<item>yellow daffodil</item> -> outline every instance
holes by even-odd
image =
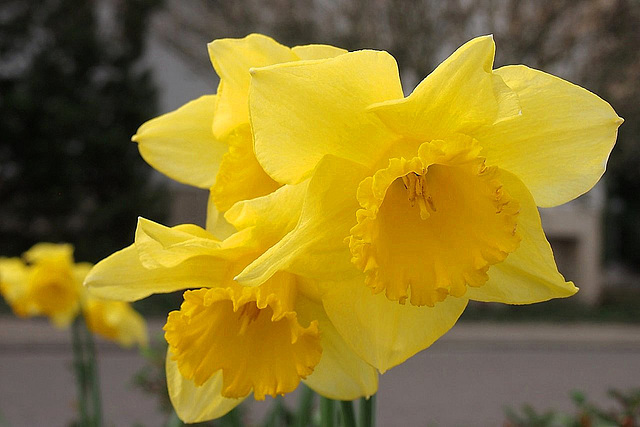
[[[235,277],[242,284],[255,286],[284,271],[319,280],[322,304],[331,322],[358,355],[383,372],[430,345],[454,324],[469,300],[524,304],[573,295],[578,289],[558,273],[552,253],[541,226],[537,206],[556,206],[589,191],[603,173],[622,120],[606,102],[586,90],[555,77],[520,65],[492,69],[495,47],[492,37],[479,37],[465,44],[427,76],[406,99],[403,95],[395,59],[385,52],[367,50],[348,53],[332,58],[293,62],[253,69],[249,96],[250,114],[257,160],[273,180],[292,186],[313,176],[299,220],[293,230]]]
[[[82,284],[92,265],[88,263],[74,263],[72,246],[68,244],[38,243],[23,255],[24,260],[19,258],[8,258],[0,259],[0,292],[9,304],[16,315],[21,317],[46,316],[57,326],[66,327],[82,312],[90,331],[127,347],[134,344],[145,345],[147,340],[146,325],[143,318],[128,304],[122,302],[106,301],[87,296]]]
[[[221,242],[203,228],[192,225],[181,225],[171,228],[143,219],[139,220],[134,244],[97,263],[84,282],[96,296],[132,301],[155,293],[187,289],[181,309],[169,314],[164,330],[169,347],[166,364],[169,393],[176,412],[184,422],[198,422],[223,416],[252,392],[258,400],[293,391],[301,380],[325,397],[348,400],[374,394],[377,388],[377,372],[350,349],[328,319],[320,301],[320,296],[314,281],[286,272],[277,273],[255,287],[242,287],[233,280],[245,267],[290,231],[297,223],[307,185],[316,185],[311,181],[292,186],[284,186],[269,195],[236,203],[224,216],[238,231]]]
[[[84,277],[82,273],[88,271],[84,265],[74,265],[73,258],[73,249],[71,245],[63,244],[39,243],[24,254],[24,259],[28,264],[17,258],[5,260],[0,264],[0,279],[3,295],[16,314],[22,317],[42,315],[49,317],[54,324],[60,327],[68,326],[79,312],[83,290],[81,285]]]
[[[145,319],[127,303],[119,301],[104,300],[87,296],[83,305],[83,313],[88,329],[92,332],[112,341],[116,342],[123,347],[129,347],[136,345],[143,347],[147,346],[147,331]]]
[[[210,190],[209,223],[215,223],[216,209],[223,212],[229,209],[235,202],[269,194],[281,185],[267,175],[255,159],[251,130],[249,124],[248,99],[251,68],[287,62],[333,57],[346,53],[343,49],[322,45],[308,45],[289,48],[264,35],[252,34],[242,39],[223,39],[214,41],[208,45],[211,62],[220,79],[217,94],[203,96],[186,104],[177,110],[153,119],[142,125],[132,139],[137,142],[141,155],[151,166],[179,182]]]

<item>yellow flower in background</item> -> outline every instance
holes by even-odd
[[[18,258],[0,258],[0,292],[15,314],[20,317],[29,317],[29,310],[26,297],[28,288],[26,279],[28,274],[26,266],[22,260]]]
[[[88,270],[85,265],[74,265],[73,258],[73,249],[71,245],[65,244],[39,243],[23,254],[25,262],[16,258],[4,260],[0,265],[0,281],[3,295],[16,314],[22,317],[43,315],[48,317],[56,326],[63,327],[68,326],[75,318],[79,311],[83,293],[82,282],[84,275]]]
[[[214,224],[217,218],[216,210],[223,212],[229,209],[235,202],[269,194],[281,185],[269,177],[255,159],[252,136],[249,122],[248,99],[251,68],[286,62],[334,57],[346,53],[346,50],[324,45],[309,45],[290,48],[282,45],[267,36],[253,34],[241,39],[222,39],[213,41],[208,47],[212,64],[220,79],[217,95],[206,95],[188,103],[177,110],[153,119],[142,125],[132,139],[137,143],[142,157],[154,168],[179,182],[211,190],[208,224]]]
[[[86,278],[85,283],[93,295],[130,301],[142,298],[154,293],[186,289],[181,310],[170,312],[164,329],[169,348],[167,355],[167,375],[170,398],[178,415],[184,422],[197,422],[220,417],[232,409],[251,393],[259,400],[293,391],[301,380],[324,397],[347,400],[374,394],[377,389],[377,372],[354,354],[326,317],[315,282],[286,272],[278,273],[256,287],[243,287],[234,282],[233,277],[292,229],[298,220],[307,186],[315,184],[306,182],[295,186],[285,186],[269,195],[237,203],[224,216],[239,231],[222,241],[196,225],[182,225],[171,228],[143,219],[139,219],[135,243],[98,263]]]
[[[280,64],[252,70],[249,102],[256,157],[266,172],[279,183],[292,185],[312,177],[319,185],[310,188],[300,220],[294,229],[235,278],[243,285],[258,285],[279,272],[288,271],[304,277],[320,278],[323,305],[330,320],[358,355],[383,372],[431,344],[456,322],[469,300],[524,304],[573,295],[578,289],[559,274],[540,223],[537,206],[556,206],[587,192],[601,177],[622,120],[607,103],[588,91],[553,76],[520,65],[492,70],[495,47],[491,37],[480,37],[465,44],[424,79],[408,97],[403,96],[395,59],[383,51],[358,51],[327,59]]]
[[[92,332],[112,341],[116,342],[123,347],[129,347],[136,345],[143,347],[147,347],[148,341],[146,323],[143,317],[127,303],[119,301],[113,301],[100,299],[88,296],[84,302],[83,311],[84,318],[88,329]]]
[[[88,296],[82,284],[92,265],[88,263],[74,263],[72,246],[68,244],[38,243],[23,254],[23,258],[0,258],[0,292],[18,317],[47,316],[57,327],[67,327],[82,311],[90,331],[125,346],[136,344],[145,346],[147,342],[146,323],[142,317],[126,303],[102,300]]]

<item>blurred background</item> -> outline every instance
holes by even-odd
[[[206,192],[177,184],[155,172],[141,158],[130,138],[144,121],[174,109],[203,94],[215,93],[218,81],[208,58],[206,43],[221,37],[241,37],[253,32],[264,33],[289,46],[313,43],[333,44],[350,50],[369,48],[388,50],[398,61],[406,94],[461,44],[478,35],[493,34],[497,47],[495,66],[522,64],[549,72],[591,90],[609,102],[624,120],[604,178],[591,192],[566,205],[540,212],[561,272],[582,289],[574,299],[522,307],[480,304],[467,311],[451,336],[405,365],[384,376],[383,392],[391,400],[396,379],[402,384],[402,371],[413,379],[412,366],[427,366],[423,382],[435,377],[454,387],[416,388],[416,403],[436,398],[426,419],[421,402],[415,409],[423,418],[403,419],[409,425],[465,423],[464,418],[447,419],[443,408],[475,402],[475,414],[490,406],[479,425],[491,425],[504,419],[502,406],[532,402],[543,408],[559,401],[559,408],[571,407],[567,392],[581,385],[603,399],[607,387],[640,386],[640,337],[637,324],[640,320],[640,35],[640,0],[564,0],[527,2],[515,0],[246,0],[238,1],[190,0],[1,0],[0,5],[0,256],[17,256],[39,241],[70,242],[76,246],[75,260],[94,262],[131,243],[138,215],[169,225],[188,222],[204,225]],[[20,381],[19,364],[11,366],[10,361],[25,360],[21,350],[44,363],[41,348],[48,348],[59,369],[65,358],[51,349],[67,338],[46,333],[45,347],[33,344],[46,324],[32,324],[19,334],[6,306],[0,304],[0,408],[15,425],[29,425],[28,416],[4,403],[15,391],[7,380]],[[180,294],[148,299],[137,304],[139,309],[158,320],[181,302]],[[113,364],[113,357],[126,357],[118,369],[125,377],[147,363],[136,355],[119,353],[105,344],[105,365]],[[481,371],[503,387],[486,387],[480,378],[469,384],[464,379]],[[511,363],[490,349],[516,349]],[[492,406],[480,403],[479,396],[496,389]],[[531,372],[516,381],[508,372]],[[545,391],[546,382],[555,380],[554,391]],[[577,369],[577,378],[560,374]],[[381,411],[393,413],[392,406],[381,406]]]

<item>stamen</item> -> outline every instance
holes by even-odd
[[[421,219],[425,220],[429,218],[430,214],[428,211],[424,197],[420,197],[418,200],[420,211],[420,215]]]
[[[255,303],[246,303],[242,308],[240,314],[241,325],[240,326],[239,335],[244,335],[248,327],[251,323],[257,319],[260,314],[260,309],[258,309]]]
[[[436,209],[431,195],[428,190],[426,183],[425,176],[426,170],[423,169],[423,173],[419,175],[414,172],[410,172],[409,174],[402,176],[402,180],[405,187],[408,191],[408,200],[411,207],[414,207],[417,200],[420,211],[420,217],[424,220],[428,219],[430,215],[429,210],[436,213]]]
[[[424,179],[422,176],[418,176],[416,182],[416,194],[420,196],[424,195],[423,194],[423,188]]]
[[[437,210],[434,203],[432,198],[430,194],[427,198],[427,203],[428,203],[430,207],[433,212],[436,212]]]
[[[417,175],[414,173],[409,173],[407,176],[409,182],[409,186],[408,188],[409,192],[409,196],[408,199],[412,208],[415,204],[416,196],[416,181]]]

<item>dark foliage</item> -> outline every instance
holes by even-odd
[[[96,3],[84,0],[6,0],[0,6],[0,205],[0,256],[17,256],[39,241],[69,242],[75,245],[77,261],[96,261],[131,242],[137,217],[141,215],[161,220],[166,205],[160,186],[151,184],[149,172],[130,138],[140,124],[156,113],[156,91],[149,71],[140,66],[146,19],[159,0],[135,0]]]

